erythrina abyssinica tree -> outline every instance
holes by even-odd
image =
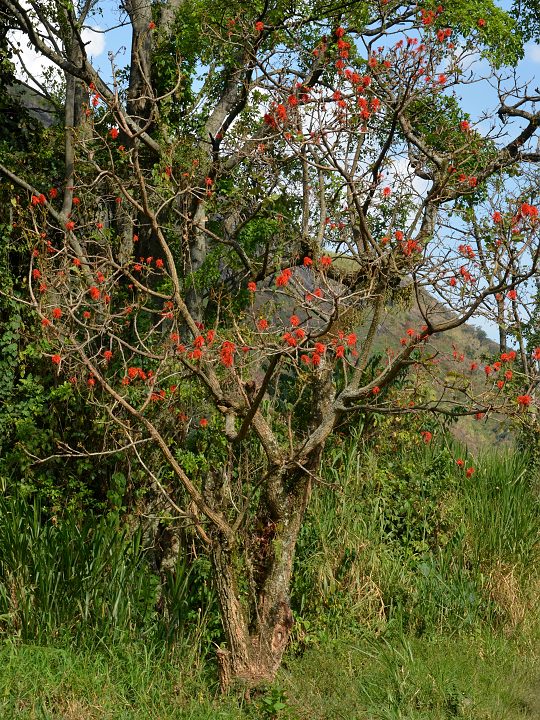
[[[525,188],[540,156],[536,151],[539,99],[511,73],[524,45],[517,20],[490,0],[417,5],[397,1],[171,0],[167,3],[126,0],[116,8],[131,42],[129,66],[119,68],[112,52],[107,76],[88,58],[83,29],[98,22],[99,0],[74,5],[60,0],[0,0],[1,23],[20,34],[64,75],[51,100],[63,106],[62,182],[52,183],[3,157],[0,171],[13,187],[13,233],[29,246],[28,297],[39,317],[53,369],[102,414],[107,438],[103,452],[129,452],[166,497],[175,521],[191,526],[212,559],[226,643],[217,653],[223,687],[236,680],[253,684],[273,678],[280,664],[293,625],[289,594],[296,542],[327,439],[363,414],[428,412],[447,416],[505,413],[521,419],[533,414],[540,348],[531,348],[524,354],[505,346],[490,366],[466,365],[456,349],[454,371],[441,362],[436,338],[481,314],[498,321],[530,302],[540,252],[538,211]],[[423,319],[419,327],[405,327],[396,347],[381,348],[381,319],[408,301],[417,305]],[[484,91],[495,109],[475,125],[459,97],[462,87],[469,98]]]

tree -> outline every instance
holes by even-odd
[[[64,140],[62,188],[36,181],[3,159],[0,170],[18,189],[16,233],[31,251],[27,290],[49,344],[49,357],[59,376],[75,386],[104,418],[106,444],[88,453],[130,452],[167,499],[175,521],[191,527],[211,555],[227,646],[218,652],[222,685],[238,679],[251,684],[272,678],[281,662],[293,621],[288,597],[296,542],[328,437],[363,414],[428,412],[448,416],[505,412],[523,416],[533,402],[533,389],[515,391],[518,357],[506,348],[482,382],[471,380],[475,368],[449,373],[441,367],[435,339],[483,311],[493,317],[498,295],[527,303],[527,284],[536,274],[540,252],[537,208],[521,199],[514,178],[540,159],[533,146],[540,118],[533,108],[540,98],[512,84],[500,69],[517,61],[522,48],[515,20],[490,1],[451,3],[448,7],[387,2],[217,2],[190,0],[151,4],[130,0],[119,7],[131,37],[131,59],[127,70],[111,65],[112,81],[107,83],[88,59],[81,33],[100,6],[88,1],[78,12],[65,2],[0,0],[3,22],[23,32],[31,44],[63,71]],[[488,131],[472,123],[456,96],[459,87],[479,82],[470,61],[484,57],[499,104]],[[407,302],[417,303],[424,321],[421,327],[405,328],[397,348],[380,346],[379,329],[384,314]],[[515,376],[511,392],[504,373]],[[502,188],[500,203],[492,188]]]

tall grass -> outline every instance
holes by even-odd
[[[164,583],[152,572],[142,545],[142,532],[120,527],[116,517],[88,517],[81,523],[68,515],[56,524],[42,513],[39,503],[15,497],[0,499],[0,633],[40,643],[49,642],[60,635],[79,637],[84,634],[114,642],[116,638],[143,637],[161,642],[172,639],[184,626],[197,624],[196,612],[193,607],[191,571],[181,559]]]
[[[314,642],[332,625],[335,631],[370,628],[379,631],[393,628],[418,634],[429,632],[455,632],[475,628],[480,623],[509,622],[513,627],[525,615],[527,590],[533,574],[538,579],[540,504],[525,455],[493,454],[479,458],[471,478],[455,463],[458,457],[467,457],[462,448],[444,443],[427,445],[419,442],[383,457],[353,436],[332,449],[323,468],[323,481],[315,490],[307,522],[301,534],[296,563],[295,607],[299,617],[298,640],[302,646]]]

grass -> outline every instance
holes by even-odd
[[[464,449],[445,444],[425,446],[410,429],[396,424],[386,445],[369,445],[357,437],[344,438],[329,451],[298,546],[292,602],[297,620],[291,647],[275,685],[248,703],[239,695],[219,697],[214,659],[215,607],[208,586],[204,557],[190,568],[181,563],[161,587],[146,561],[140,534],[123,531],[115,518],[91,518],[81,523],[66,517],[55,525],[35,506],[16,498],[0,499],[0,717],[34,720],[211,720],[369,720],[445,720],[456,716],[477,720],[515,720],[540,717],[539,517],[538,478],[531,476],[526,457],[506,455],[479,458],[469,479],[454,460],[465,456]]]
[[[239,711],[234,712],[234,703],[230,703],[230,708],[222,712],[213,705],[213,689],[204,679],[196,664],[196,658],[184,648],[175,661],[161,653],[149,651],[147,646],[139,642],[106,647],[66,647],[5,643],[0,650],[0,715],[7,720],[12,718],[47,720],[51,719],[74,720],[144,720],[168,718],[189,718],[195,720],[209,720],[220,717],[231,718],[240,717]]]
[[[343,720],[347,718],[378,720],[446,720],[457,716],[477,720],[514,720],[538,717],[540,712],[540,661],[537,635],[526,639],[520,635],[510,638],[487,632],[466,636],[441,636],[417,638],[398,635],[391,638],[370,639],[366,637],[356,643],[347,645],[335,644],[332,648],[310,650],[300,659],[290,664],[282,679],[282,685],[298,720]]]
[[[106,648],[47,647],[6,642],[0,648],[0,716],[6,720],[220,720],[239,720],[249,718],[299,720],[448,720],[457,716],[474,720],[534,720],[540,714],[540,664],[538,634],[506,636],[489,631],[466,636],[439,636],[416,638],[398,633],[387,637],[359,636],[346,642],[334,641],[306,651],[301,657],[288,659],[274,687],[248,704],[239,696],[218,697],[214,678],[184,650],[174,658],[148,651],[142,643]]]

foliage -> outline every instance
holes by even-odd
[[[339,633],[364,632],[366,627],[389,633],[395,627],[416,635],[473,631],[475,627],[500,623],[512,629],[523,620],[534,590],[540,547],[537,530],[540,508],[534,489],[539,478],[530,476],[527,457],[487,455],[471,465],[475,470],[468,478],[465,469],[471,461],[458,446],[435,442],[427,444],[413,431],[404,430],[397,418],[371,443],[364,445],[353,437],[331,450],[324,466],[323,481],[315,493],[306,524],[299,538],[293,599],[298,622],[295,632],[296,648],[303,648],[328,637],[329,627]],[[467,461],[463,468],[456,461]]]
[[[9,181],[4,237],[9,292],[1,344],[6,356],[1,421],[10,448],[1,471],[11,474],[23,451],[32,461],[23,465],[26,492],[38,491],[54,510],[65,496],[81,507],[99,503],[117,519],[134,499],[156,534],[211,559],[227,648],[219,649],[222,688],[233,678],[253,686],[275,677],[291,630],[290,584],[296,541],[320,544],[316,518],[302,531],[313,483],[319,481],[326,444],[338,448],[329,467],[331,492],[317,500],[345,525],[351,504],[341,504],[340,467],[351,465],[353,426],[360,417],[389,459],[378,467],[373,451],[361,452],[373,471],[362,485],[357,470],[345,482],[357,490],[358,533],[371,538],[369,564],[351,543],[326,573],[324,599],[309,592],[315,582],[306,575],[296,597],[310,614],[326,601],[340,605],[336,588],[355,571],[357,601],[379,599],[381,622],[396,620],[420,633],[459,618],[463,626],[488,617],[492,609],[478,561],[472,569],[459,552],[459,479],[450,450],[430,445],[439,415],[448,423],[463,414],[505,413],[528,426],[533,419],[540,347],[501,353],[480,382],[465,365],[465,353],[454,348],[452,369],[440,360],[437,339],[482,311],[504,326],[501,303],[528,308],[528,285],[540,262],[539,209],[524,200],[517,177],[536,164],[537,99],[501,77],[523,52],[515,20],[494,2],[461,0],[419,8],[400,3],[254,2],[128,3],[122,6],[131,35],[131,63],[107,82],[88,57],[84,38],[85,8],[39,1],[0,0],[0,17],[65,74],[61,92],[47,82],[41,90],[63,117],[13,157],[0,144],[0,171]],[[455,100],[461,86],[473,81],[505,83],[488,135]],[[415,298],[421,320],[381,349],[378,337],[381,317]],[[82,579],[35,555],[51,572],[48,597],[59,576],[86,590]],[[465,72],[478,52],[488,60],[489,79]],[[54,485],[63,459],[74,461],[61,489]],[[387,417],[416,418],[404,434]],[[141,611],[144,625],[154,588],[149,582]],[[414,593],[409,592],[415,571],[422,577]],[[269,695],[268,713],[283,711]],[[373,594],[365,589],[378,570]],[[446,593],[445,572],[455,580]],[[24,331],[28,344],[15,342]],[[435,598],[448,600],[440,611]]]
[[[45,643],[62,636],[77,642],[100,637],[107,637],[109,642],[145,637],[148,643],[175,644],[187,630],[202,634],[205,630],[205,617],[212,607],[212,597],[204,588],[207,582],[208,568],[202,560],[187,567],[184,557],[161,579],[152,571],[147,552],[143,547],[141,530],[131,531],[121,527],[115,514],[99,519],[90,515],[82,522],[73,514],[60,518],[44,515],[39,502],[29,503],[23,498],[9,497],[1,501],[3,521],[0,536],[2,559],[0,566],[1,627],[3,635]]]

